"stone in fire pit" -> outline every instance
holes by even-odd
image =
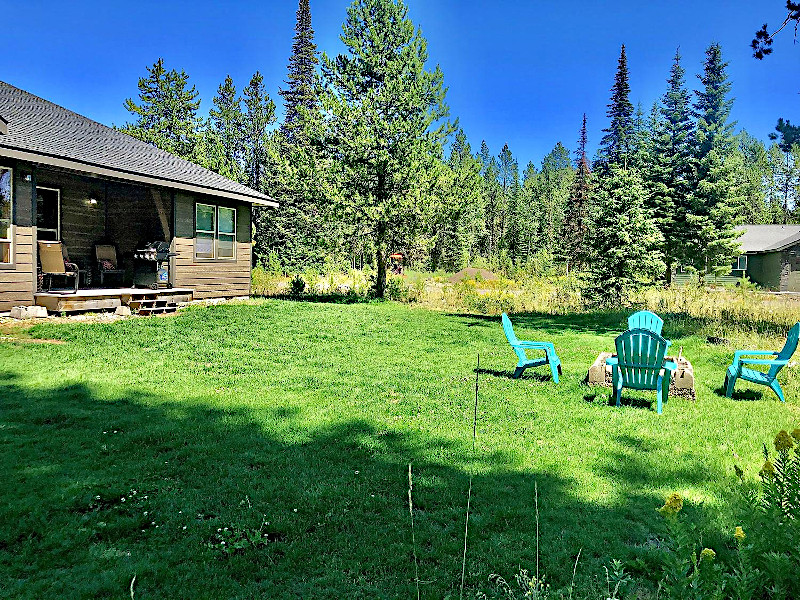
[[[693,368],[690,362],[683,356],[677,357],[666,356],[666,360],[676,362],[677,368],[671,377],[669,393],[670,397],[680,397],[695,400],[694,377]],[[606,365],[606,358],[616,355],[609,352],[601,352],[589,369],[587,379],[588,386],[597,386],[612,387],[612,378],[611,367]]]

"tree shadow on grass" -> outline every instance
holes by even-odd
[[[587,402],[604,405],[612,406],[616,406],[616,400],[611,388],[601,386],[597,386],[593,391],[584,394],[583,399]],[[653,410],[653,406],[656,404],[657,400],[653,398],[649,398],[642,395],[631,395],[623,388],[620,402],[622,407],[628,407]]]
[[[768,395],[774,396],[774,394],[769,388],[765,387],[764,391],[760,390],[746,389],[734,389],[731,399],[737,401],[756,401],[763,400],[768,396],[763,392],[765,391],[770,393]],[[720,397],[726,397],[726,391],[723,386],[719,386],[713,390],[714,394]]]
[[[472,371],[500,378],[504,378],[514,380],[531,380],[539,382],[552,382],[553,378],[548,369],[547,373],[526,369],[524,373],[518,378],[513,378],[514,370],[504,370],[480,368]]]
[[[641,544],[656,531],[651,512],[664,499],[640,491],[612,504],[585,502],[569,476],[518,469],[517,462],[500,451],[473,454],[470,441],[457,442],[422,433],[412,426],[392,428],[357,418],[320,424],[297,407],[224,407],[211,398],[173,398],[132,389],[110,396],[81,383],[50,386],[30,384],[13,372],[0,373],[0,446],[5,451],[0,470],[4,484],[0,493],[0,563],[10,598],[43,598],[56,586],[63,597],[117,597],[125,594],[135,574],[137,597],[393,598],[414,596],[414,552],[418,557],[423,598],[439,598],[459,593],[466,493],[473,476],[467,564],[467,597],[486,587],[489,573],[499,573],[511,581],[519,566],[530,567],[536,563],[534,500],[538,495],[543,570],[554,587],[568,585],[578,549],[588,586],[610,559],[642,557]],[[644,451],[633,464],[623,465],[615,455],[652,448],[621,435],[597,469],[626,490],[640,487],[645,472],[657,474],[659,484],[679,486],[718,476],[684,460],[681,468],[650,463]],[[408,463],[412,464],[416,548],[412,547],[408,500]]]
[[[526,329],[535,330],[546,335],[557,334],[567,331],[592,335],[618,335],[628,329],[627,320],[637,309],[590,311],[565,315],[554,315],[545,313],[523,312],[510,315],[517,336],[521,339],[527,339]],[[693,317],[683,313],[658,313],[664,321],[663,336],[670,340],[697,335],[712,328],[738,327],[742,323],[702,317]],[[495,316],[466,313],[448,313],[448,316],[460,319],[469,327],[482,326],[500,328],[500,316]],[[747,327],[762,334],[785,335],[787,327],[766,321],[749,321]]]

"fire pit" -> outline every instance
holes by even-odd
[[[694,387],[694,376],[692,364],[680,353],[678,357],[664,357],[669,361],[675,362],[678,366],[671,376],[669,393],[670,397],[681,397],[696,400],[696,393]],[[606,364],[606,358],[617,355],[608,352],[601,352],[589,369],[586,382],[591,386],[597,386],[612,387],[612,376],[611,367]]]

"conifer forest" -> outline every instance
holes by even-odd
[[[189,74],[159,58],[138,82],[138,96],[124,102],[132,117],[121,130],[271,196],[281,204],[278,209],[257,209],[254,220],[254,262],[288,273],[310,268],[361,268],[385,263],[390,253],[402,253],[407,264],[429,271],[456,271],[470,264],[508,273],[553,268],[580,274],[590,295],[601,303],[612,302],[634,288],[654,282],[669,283],[677,267],[697,277],[727,272],[739,252],[736,224],[800,223],[796,202],[800,187],[800,128],[780,116],[768,143],[738,127],[730,117],[735,91],[728,75],[724,47],[710,42],[702,64],[685,64],[678,49],[664,78],[663,94],[648,106],[641,103],[630,86],[627,50],[622,44],[603,123],[587,123],[585,114],[575,114],[575,138],[553,141],[552,150],[538,163],[520,164],[509,145],[491,149],[484,140],[469,140],[448,107],[446,76],[429,56],[425,38],[410,18],[403,0],[355,0],[347,10],[341,36],[346,52],[332,57],[316,45],[309,0],[300,0],[284,85],[278,90],[266,90],[262,73],[238,82],[224,76],[205,113]],[[386,283],[385,269],[375,269],[375,294],[382,298]],[[599,149],[592,157],[586,153],[590,131],[598,131]],[[276,101],[286,107],[282,123],[276,119]],[[761,59],[770,47],[757,48],[753,40],[754,57]]]

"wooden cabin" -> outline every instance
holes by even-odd
[[[8,311],[14,306],[38,304],[59,310],[41,289],[42,279],[38,257],[38,241],[61,242],[69,261],[80,269],[78,297],[116,297],[99,286],[97,245],[115,247],[119,279],[103,278],[106,290],[132,290],[141,245],[159,241],[169,243],[168,281],[162,281],[161,290],[180,290],[183,297],[210,298],[249,295],[251,282],[252,208],[278,206],[267,196],[206,169],[0,81],[0,311]],[[51,295],[67,295],[68,291],[52,291]]]

